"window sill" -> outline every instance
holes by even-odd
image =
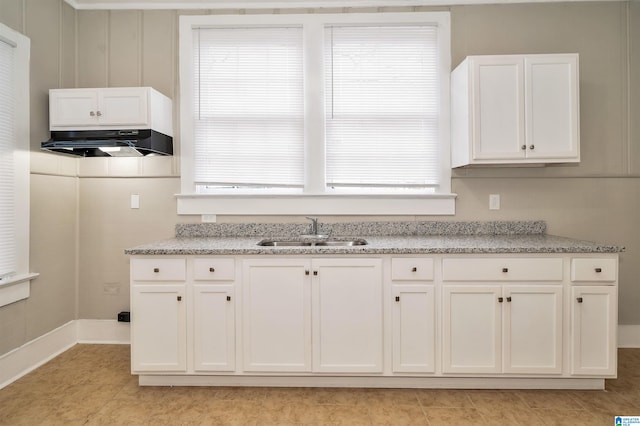
[[[408,195],[301,195],[229,195],[207,194],[177,194],[177,214],[182,215],[198,215],[205,214],[228,215],[384,215],[455,215],[455,194],[448,194]]]
[[[30,293],[30,281],[40,275],[37,273],[28,273],[26,274],[20,274],[2,279],[0,282],[0,307],[4,306],[29,297]]]

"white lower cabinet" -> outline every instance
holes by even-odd
[[[270,258],[268,259],[252,259],[243,261],[243,336],[244,358],[243,369],[247,371],[260,372],[311,372],[311,292],[310,261],[306,259]]]
[[[616,374],[616,359],[617,303],[617,288],[613,286],[586,286],[572,286],[571,291],[571,356],[572,360],[571,369],[571,375],[598,375],[611,376]]]
[[[159,373],[177,373],[235,371],[235,308],[233,276],[232,259],[194,258],[175,257],[169,258],[146,256],[131,260],[131,327],[132,371],[136,373],[152,372]],[[198,270],[206,265],[207,277],[200,276]]]
[[[195,284],[193,288],[193,370],[198,371],[235,371],[235,301],[233,285],[227,285]]]
[[[351,259],[313,259],[312,264],[313,275],[312,282],[312,322],[313,372],[351,373],[381,373],[383,369],[383,316],[381,259]]]
[[[497,300],[501,297],[502,290],[500,286],[476,286],[443,286],[443,373],[482,373],[495,374],[501,371],[502,342],[501,327],[502,309]]]
[[[504,373],[534,374],[562,374],[563,324],[563,290],[561,285],[545,285],[535,286],[515,285],[504,287],[504,305],[505,313],[504,322]]]
[[[392,347],[393,372],[412,373],[435,373],[436,327],[435,298],[435,287],[431,285],[392,285],[393,308]]]
[[[244,293],[243,316],[244,370],[260,372],[382,372],[383,331],[381,259],[294,259],[286,258],[281,259],[253,259],[244,261],[243,272],[243,287]]]
[[[537,374],[562,374],[562,287],[557,285],[528,286],[524,285],[470,285],[464,286],[448,285],[443,288],[444,297],[443,316],[443,373],[495,374],[504,373]]]
[[[164,284],[145,284],[133,285],[131,289],[131,299],[132,303],[131,316],[132,367],[133,373],[146,371],[157,372],[186,372],[187,368],[186,309],[186,302],[185,298],[186,288],[185,284]]]
[[[507,379],[525,387],[547,386],[549,382],[597,388],[616,374],[617,289],[618,259],[616,254],[409,255],[349,256],[135,256],[131,262],[131,332],[132,372],[146,378],[166,378],[165,384],[283,385],[410,386],[442,386],[484,386],[488,379],[498,387]]]

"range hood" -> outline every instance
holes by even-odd
[[[157,155],[173,155],[173,145],[172,137],[151,129],[142,129],[140,130],[92,130],[70,131],[51,131],[51,139],[41,144],[42,149],[52,152],[82,157],[137,157]]]

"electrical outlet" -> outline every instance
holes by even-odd
[[[138,194],[133,194],[132,193],[130,202],[131,204],[131,209],[139,209],[140,207],[140,195]]]
[[[498,194],[490,194],[489,197],[489,209],[492,210],[499,210],[501,207],[500,195]]]
[[[202,223],[215,223],[217,219],[216,215],[214,214],[203,214],[201,218]]]

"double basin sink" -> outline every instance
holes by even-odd
[[[298,240],[272,239],[263,239],[257,243],[258,246],[271,247],[309,247],[313,246],[318,247],[339,247],[360,246],[367,245],[367,241],[363,239],[337,240],[327,239],[320,239],[316,241],[304,239]]]

